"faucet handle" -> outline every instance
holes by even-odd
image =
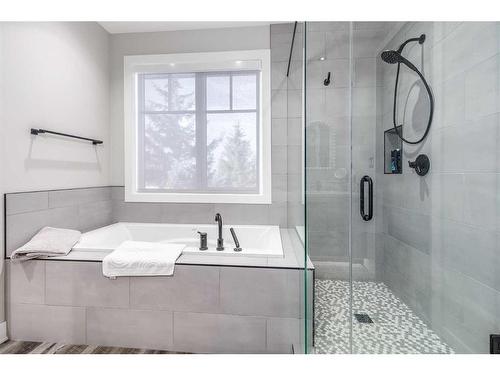
[[[197,232],[200,236],[200,245],[199,250],[204,251],[204,250],[208,250],[207,241],[207,233],[205,232],[201,232],[199,231]]]

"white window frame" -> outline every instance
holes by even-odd
[[[165,202],[188,203],[233,203],[256,204],[270,204],[272,200],[271,195],[271,108],[270,49],[256,50],[153,55],[137,55],[124,57],[124,120],[125,202]],[[139,107],[137,91],[138,83],[138,73],[177,73],[222,71],[260,70],[259,116],[258,123],[259,144],[258,155],[258,193],[217,193],[149,191],[140,191],[138,177],[138,144],[139,134],[138,113]]]

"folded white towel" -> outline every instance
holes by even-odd
[[[79,240],[82,233],[76,230],[47,227],[44,227],[27,243],[14,251],[11,255],[11,260],[24,260],[48,256],[63,256],[68,254],[72,248]]]
[[[102,267],[104,276],[112,278],[120,276],[148,276],[173,275],[175,262],[186,246],[182,244],[171,244],[136,241],[125,241],[120,245],[110,254],[103,259]]]

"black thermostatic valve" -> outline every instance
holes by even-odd
[[[490,337],[490,354],[500,354],[500,334],[491,334]]]
[[[412,162],[410,160],[408,163],[410,168],[416,169],[415,170],[415,172],[420,176],[425,176],[428,172],[430,168],[430,161],[426,154],[421,154],[417,156],[416,160]]]

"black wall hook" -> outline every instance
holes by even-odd
[[[325,79],[323,83],[324,83],[324,86],[329,86],[330,82],[331,72],[328,72],[327,78]]]

